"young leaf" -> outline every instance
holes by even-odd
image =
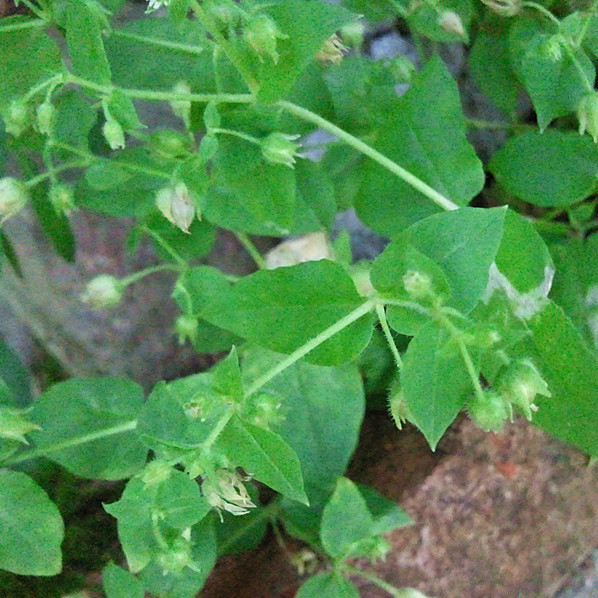
[[[102,573],[102,580],[103,588],[106,594],[107,598],[144,598],[144,591],[141,582],[131,573],[110,562],[104,569]]]
[[[412,520],[405,511],[392,501],[387,499],[373,488],[359,484],[357,486],[360,493],[364,499],[373,519],[372,534],[383,534],[391,531],[399,527],[409,526],[413,524]]]
[[[465,128],[457,85],[440,59],[432,58],[415,78],[408,93],[402,97],[377,136],[375,148],[420,178],[429,185],[459,205],[465,205],[483,188],[484,176],[482,165],[465,136]],[[373,161],[367,161],[364,167],[364,179],[355,202],[356,209],[363,222],[382,235],[393,236],[409,225],[438,211],[432,202],[396,176]]]
[[[86,152],[89,146],[88,139],[89,134],[97,118],[96,111],[77,89],[65,89],[54,99],[54,106],[56,110],[56,117],[53,138],[57,143],[61,143]],[[66,158],[72,157],[72,153],[56,148],[59,153]]]
[[[301,586],[296,595],[296,598],[359,598],[359,592],[352,582],[343,578],[341,574],[333,571],[328,573],[320,573],[310,578]]]
[[[374,535],[373,530],[374,523],[365,501],[357,487],[347,478],[342,477],[338,479],[336,487],[332,495],[326,504],[323,511],[320,535],[325,551],[334,559],[339,559],[346,555],[354,544]]]
[[[137,418],[143,402],[142,388],[130,380],[115,378],[94,379],[74,379],[54,385],[34,402],[31,419],[42,428],[32,433],[31,437],[37,449],[44,452],[48,458],[55,461],[79,476],[112,480],[130,477],[141,468],[146,459],[147,451],[136,435]]]
[[[473,388],[472,382],[457,346],[446,330],[431,322],[420,329],[409,345],[404,358],[404,367],[401,377],[405,403],[409,410],[409,418],[423,433],[434,451],[437,443],[464,405]]]
[[[213,370],[213,388],[216,392],[222,394],[230,401],[238,402],[243,400],[243,384],[241,378],[238,355],[235,347],[233,347],[228,356],[221,361]]]
[[[291,353],[342,319],[363,306],[364,300],[357,292],[351,278],[340,265],[326,260],[321,260],[268,271],[262,270],[244,278],[229,288],[221,275],[204,269],[195,271],[194,289],[201,294],[194,301],[199,305],[199,316],[214,324],[275,351]],[[324,365],[333,365],[352,360],[368,343],[372,328],[372,317],[367,313],[324,342],[307,355],[307,360]]]
[[[62,562],[60,546],[64,536],[64,526],[59,511],[44,491],[24,473],[5,470],[0,470],[0,568],[21,575],[29,575],[48,576],[60,573]]]
[[[107,106],[110,114],[120,125],[126,132],[133,133],[145,127],[139,120],[136,109],[131,99],[118,90],[113,90],[107,102]]]
[[[288,497],[307,504],[307,498],[304,490],[300,464],[296,454],[280,436],[268,430],[233,417],[218,438],[217,445],[232,462],[250,472],[255,478]]]
[[[490,163],[490,170],[501,184],[511,193],[522,200],[541,207],[559,207],[568,206],[584,199],[595,192],[598,172],[598,148],[588,136],[581,136],[577,133],[548,130],[543,133],[531,132],[513,137],[499,150],[495,153]]]

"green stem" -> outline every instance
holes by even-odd
[[[208,133],[217,133],[224,134],[236,137],[244,140],[255,145],[261,145],[260,140],[255,137],[240,131],[230,129],[222,128],[210,128]]]
[[[43,20],[45,20],[45,16],[42,10],[41,10],[34,4],[28,0],[19,0],[19,3],[21,3],[28,7],[31,12],[37,17]]]
[[[277,364],[253,382],[245,392],[245,398],[249,397],[259,390],[266,384],[300,359],[339,332],[372,310],[376,303],[373,299],[364,303],[331,326],[306,343],[298,349],[283,359]]]
[[[386,318],[385,307],[381,304],[377,302],[376,307],[377,315],[389,347],[393,355],[396,364],[399,371],[401,371],[403,367],[402,359],[394,341],[391,331]]]
[[[289,112],[331,133],[363,154],[374,160],[427,197],[439,206],[446,210],[458,210],[459,206],[443,195],[438,192],[423,181],[402,167],[359,139],[318,115],[306,109],[285,100],[279,100],[277,105]]]
[[[181,271],[181,267],[177,265],[169,264],[163,264],[153,267],[147,268],[138,272],[136,272],[120,280],[125,287],[130,285],[152,274],[163,271],[174,271],[179,272]]]
[[[53,172],[55,175],[63,171],[79,168],[85,167],[89,164],[89,160],[77,160],[75,161],[67,162],[59,166],[54,166]],[[46,179],[51,178],[51,172],[44,172],[32,178],[25,182],[25,184],[28,188],[32,188],[46,180]]]
[[[23,98],[24,101],[27,101],[34,96],[45,89],[47,87],[52,86],[53,89],[62,79],[62,73],[51,77],[47,79],[35,86],[31,88]]]
[[[240,232],[235,232],[235,235],[240,242],[255,262],[259,269],[267,269],[267,264],[263,257],[259,252],[248,236],[244,233]]]
[[[59,452],[65,449],[78,446],[104,438],[120,434],[134,430],[137,426],[137,420],[131,420],[124,423],[108,428],[89,433],[82,436],[71,438],[49,445],[43,447],[39,447],[20,454],[13,458],[9,458],[3,465],[14,465],[34,458],[46,456],[53,453]]]
[[[234,414],[236,409],[232,405],[223,415],[218,421],[206,439],[201,445],[201,450],[204,451],[208,450],[216,441],[221,433],[224,429]]]
[[[145,226],[141,226],[141,230],[153,238],[174,260],[183,269],[187,269],[188,267],[187,261],[182,258],[170,244],[163,239],[161,235],[149,228]]]
[[[387,593],[396,598],[402,598],[404,594],[403,590],[397,588],[386,582],[375,575],[352,566],[344,564],[341,568],[347,572],[365,579],[376,585],[386,591]]]
[[[217,25],[212,18],[196,0],[190,0],[190,6],[200,21],[216,42],[220,46],[241,75],[245,81],[250,91],[254,94],[259,90],[259,84],[243,63],[242,57],[237,53],[236,49],[220,32]]]
[[[142,35],[119,30],[112,30],[110,36],[123,38],[141,42],[147,44],[170,49],[184,53],[195,55],[200,55],[205,51],[205,47],[169,41],[162,39],[158,39]]]
[[[0,27],[0,33],[4,33],[14,31],[30,28],[39,27],[44,27],[48,24],[43,20],[29,20],[5,25]]]
[[[545,16],[554,23],[560,28],[560,21],[547,9],[543,6],[537,3],[532,1],[524,2],[520,6],[537,10],[539,12]]]
[[[539,128],[535,125],[532,125],[509,122],[488,121],[480,119],[467,118],[465,122],[467,127],[474,129],[504,130],[522,131],[529,130],[536,130]]]

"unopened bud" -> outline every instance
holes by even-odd
[[[184,232],[189,234],[189,228],[196,214],[196,205],[188,189],[184,183],[179,182],[174,186],[165,187],[157,193],[155,202],[157,207],[168,220]]]
[[[415,299],[421,299],[429,297],[432,293],[432,280],[428,275],[418,271],[410,270],[403,276],[403,285],[408,294]]]
[[[151,133],[149,139],[149,147],[156,157],[169,160],[188,157],[192,150],[191,142],[189,138],[180,132],[172,129],[160,129]]]
[[[563,47],[564,40],[558,35],[552,35],[546,39],[540,48],[540,52],[546,57],[553,62],[558,62],[562,59]]]
[[[344,56],[344,54],[348,49],[342,42],[337,34],[334,34],[326,40],[321,48],[315,56],[316,60],[323,64],[340,64]]]
[[[455,11],[447,10],[441,13],[438,18],[438,25],[447,33],[458,36],[458,37],[463,39],[467,37],[467,35],[460,17]]]
[[[593,91],[583,96],[577,107],[576,112],[579,122],[579,134],[582,135],[587,131],[592,137],[595,143],[598,143],[598,92]]]
[[[274,63],[278,62],[279,55],[276,49],[277,44],[277,40],[289,37],[280,31],[275,22],[268,16],[264,14],[256,14],[248,23],[244,29],[243,34],[244,39],[259,56],[268,56]]]
[[[482,0],[483,3],[494,12],[502,16],[507,17],[511,17],[517,15],[521,10],[521,2],[518,0]]]
[[[186,127],[189,128],[190,126],[191,101],[187,100],[175,99],[170,102],[171,107],[174,114],[183,120]],[[186,82],[182,81],[176,84],[172,90],[174,94],[185,95],[191,94],[191,90],[189,86]]]
[[[181,346],[188,340],[193,344],[197,339],[198,329],[199,325],[196,317],[189,314],[182,314],[177,319],[175,323],[175,330],[178,336],[178,341]]]
[[[42,429],[37,425],[27,420],[23,410],[2,406],[0,406],[0,439],[14,440],[25,444],[29,444],[25,436],[32,431]]]
[[[121,149],[125,149],[125,141],[124,132],[120,124],[114,118],[108,118],[103,127],[103,134],[107,142],[112,150]]]
[[[500,394],[492,391],[484,391],[482,398],[475,395],[471,400],[468,406],[469,416],[485,431],[499,431],[502,426],[503,421],[509,417],[509,410],[506,403]]]
[[[359,48],[363,43],[365,27],[364,27],[363,23],[357,21],[345,26],[341,30],[341,36],[342,40],[348,47]]]
[[[83,302],[87,304],[93,309],[100,309],[118,304],[121,300],[123,287],[122,282],[110,275],[99,275],[88,282],[85,289],[80,298]]]
[[[57,214],[61,214],[67,215],[75,209],[74,200],[74,195],[72,187],[68,185],[60,183],[57,183],[50,188],[49,197],[53,207]]]
[[[185,537],[181,536],[175,539],[171,548],[160,553],[157,558],[157,562],[165,574],[172,574],[176,576],[180,575],[183,569],[192,563],[192,557],[191,550],[192,546],[190,540]]]
[[[141,471],[140,477],[144,484],[144,488],[147,488],[159,485],[170,477],[173,471],[172,466],[165,461],[155,459],[147,464],[142,472]]]
[[[29,199],[29,195],[26,187],[22,182],[10,177],[5,177],[0,180],[0,224],[16,214],[25,207]]]
[[[402,430],[404,424],[411,420],[411,413],[405,401],[404,394],[397,377],[391,389],[388,400],[388,405],[390,413],[398,429]]]
[[[274,132],[261,140],[261,146],[262,154],[266,160],[272,163],[284,165],[293,168],[296,161],[295,157],[297,156],[298,150],[301,146],[293,141],[299,138],[299,135],[289,135],[277,132]]]
[[[36,111],[37,123],[39,131],[43,134],[49,136],[52,134],[56,117],[56,110],[52,103],[47,101],[38,106]]]
[[[528,420],[532,420],[532,412],[537,411],[537,406],[533,403],[538,394],[547,397],[551,396],[548,385],[530,359],[522,359],[509,364],[501,378],[501,391],[505,400],[520,408]]]
[[[3,114],[6,132],[18,138],[28,127],[30,122],[30,117],[28,107],[23,101],[17,100],[13,100],[9,106],[7,111]]]

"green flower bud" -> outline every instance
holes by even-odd
[[[422,299],[427,298],[433,295],[432,279],[426,274],[415,270],[410,270],[402,277],[403,285],[408,294],[415,299]]]
[[[406,403],[404,397],[404,393],[400,385],[400,379],[397,377],[393,383],[388,398],[388,407],[391,415],[398,429],[401,430],[403,426],[406,422],[411,421],[411,414],[409,408]]]
[[[110,275],[99,275],[88,282],[84,291],[80,297],[83,302],[87,304],[93,309],[100,309],[118,304],[121,300],[123,287],[122,282]]]
[[[161,129],[151,133],[149,139],[149,146],[152,152],[159,158],[170,160],[188,157],[192,150],[191,139],[178,131],[170,129]]]
[[[52,103],[48,101],[46,101],[37,107],[36,113],[38,129],[43,134],[48,136],[52,134],[56,117],[56,110]]]
[[[0,406],[0,438],[17,441],[25,444],[29,444],[25,436],[32,431],[41,429],[39,426],[27,420],[25,416],[25,411],[18,409],[2,406]]]
[[[400,55],[393,58],[386,63],[396,83],[409,83],[411,80],[416,70],[413,62],[403,55]]]
[[[195,316],[188,314],[182,314],[177,319],[175,323],[175,330],[178,336],[178,342],[182,346],[188,339],[192,344],[196,342],[197,338],[199,324],[197,319]]]
[[[482,0],[483,3],[494,12],[502,16],[507,17],[511,17],[517,15],[521,10],[521,2],[518,0]]]
[[[166,462],[158,459],[149,462],[141,473],[140,477],[144,484],[144,488],[147,488],[159,485],[170,477],[173,471],[172,466]]]
[[[155,204],[162,214],[173,224],[185,233],[189,233],[189,228],[192,223],[197,211],[195,203],[185,184],[181,182],[173,186],[166,187],[160,190],[156,195]]]
[[[289,37],[279,30],[275,22],[267,14],[256,14],[248,23],[244,29],[243,34],[243,38],[260,57],[267,56],[275,63],[279,60],[279,55],[276,49],[277,43],[277,39],[283,39]]]
[[[537,406],[533,403],[538,394],[543,396],[550,397],[551,395],[547,384],[530,359],[521,359],[510,364],[505,370],[500,379],[500,389],[506,401],[520,408],[528,420],[532,420],[532,412],[537,411]]]
[[[219,2],[210,2],[207,6],[207,10],[209,14],[215,22],[221,32],[225,32],[231,29],[235,29],[239,26],[241,18],[240,11],[234,4],[235,3],[225,0],[219,0]]]
[[[271,425],[277,424],[285,418],[281,411],[281,402],[278,396],[262,393],[252,398],[250,403],[246,407],[243,414],[245,419],[258,426],[267,428]]]
[[[177,116],[182,119],[186,127],[189,128],[190,124],[191,102],[188,100],[172,100],[170,103],[173,113]],[[191,90],[188,84],[184,81],[179,81],[173,88],[173,93],[183,95],[191,94]]]
[[[340,32],[342,40],[348,47],[355,48],[361,47],[363,43],[365,27],[362,22],[357,21],[343,27]]]
[[[296,161],[295,157],[299,154],[297,151],[301,146],[293,141],[298,139],[300,135],[289,135],[277,132],[274,132],[261,140],[261,148],[262,154],[266,160],[272,163],[284,165],[293,168]]]
[[[460,16],[455,12],[450,10],[446,10],[441,12],[438,18],[438,25],[447,33],[457,36],[462,39],[468,38]]]
[[[22,182],[10,177],[5,177],[0,180],[0,224],[16,214],[25,207],[29,199],[29,194],[27,188]]]
[[[121,149],[125,149],[125,141],[124,132],[120,124],[114,119],[110,117],[106,121],[103,127],[103,134],[107,142],[112,150]]]
[[[591,136],[596,144],[598,141],[598,91],[593,91],[583,96],[578,105],[576,111],[579,123],[579,134],[582,135],[587,131]]]
[[[175,539],[170,549],[162,551],[157,558],[157,562],[165,574],[171,574],[178,576],[182,573],[183,569],[192,564],[192,553],[191,555],[192,545],[185,530],[182,535]]]
[[[559,62],[562,58],[563,45],[564,41],[559,35],[552,35],[547,38],[540,48],[540,53],[553,62]]]
[[[509,410],[506,403],[500,394],[492,391],[486,391],[481,398],[476,395],[472,398],[468,406],[469,415],[485,432],[494,431],[500,431],[503,421],[509,417]]]
[[[57,214],[61,214],[67,215],[74,210],[75,206],[74,201],[74,193],[71,186],[61,183],[57,183],[50,188],[49,197],[54,209]]]
[[[28,107],[25,102],[18,100],[13,100],[9,106],[7,111],[3,114],[6,132],[18,138],[28,127],[30,123],[30,116]]]

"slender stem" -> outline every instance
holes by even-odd
[[[376,303],[373,299],[364,303],[331,326],[306,343],[298,349],[283,359],[277,364],[253,382],[245,392],[245,398],[251,396],[271,380],[281,373],[286,369],[327,340],[372,310]]]
[[[147,36],[120,30],[112,30],[111,36],[129,39],[156,46],[170,49],[194,55],[200,55],[205,51],[205,47],[159,39],[158,39]]]
[[[342,569],[352,574],[366,579],[384,590],[392,596],[396,598],[401,598],[405,595],[404,591],[395,587],[381,579],[376,575],[349,565],[343,564]]]
[[[170,264],[163,264],[157,266],[148,268],[132,274],[120,280],[125,287],[130,285],[152,274],[163,271],[173,271],[180,272],[182,268],[178,265]]]
[[[517,123],[502,121],[504,122],[494,121],[488,121],[480,119],[467,118],[465,122],[467,127],[474,129],[504,130],[512,130],[516,131],[521,130],[538,130],[536,125]]]
[[[236,49],[222,34],[219,30],[217,25],[212,18],[196,0],[190,0],[190,6],[198,18],[216,42],[223,50],[241,75],[252,93],[256,93],[259,88],[259,84],[243,63],[241,56],[237,53]]]
[[[232,405],[223,415],[218,421],[206,439],[201,445],[201,450],[204,451],[208,450],[216,441],[221,433],[224,429],[234,414],[236,409]]]
[[[45,19],[45,16],[42,10],[29,0],[18,0],[20,1],[16,4],[21,3],[28,7],[31,12],[37,17],[43,20]]]
[[[142,226],[141,230],[153,238],[174,260],[180,266],[184,269],[188,269],[188,264],[168,242],[163,239],[161,235],[146,226]]]
[[[136,89],[122,88],[117,86],[105,85],[101,85],[69,73],[66,77],[65,82],[75,84],[80,86],[97,92],[103,95],[109,94],[114,90],[121,92],[128,97],[133,98],[151,101],[186,101],[204,103],[212,101],[216,103],[251,103],[256,99],[250,94],[231,94],[227,93],[205,94],[183,93],[171,91],[159,91]]]
[[[545,16],[559,27],[560,27],[560,22],[550,11],[540,4],[532,1],[526,1],[528,2],[523,2],[521,6],[537,10],[539,12]]]
[[[76,161],[67,162],[59,166],[54,166],[54,174],[57,174],[63,171],[79,168],[85,167],[89,164],[89,160],[74,160]],[[51,178],[51,172],[44,172],[32,178],[25,182],[25,184],[28,188],[32,188],[46,180],[46,179]]]
[[[291,113],[326,130],[356,149],[363,154],[371,158],[416,189],[445,210],[458,210],[459,206],[414,175],[367,144],[320,116],[306,109],[285,100],[279,100],[276,105]]]
[[[43,20],[28,20],[11,24],[7,24],[0,27],[0,33],[2,33],[36,27],[44,27],[48,24]]]
[[[134,430],[137,426],[137,420],[131,420],[112,427],[90,433],[82,436],[71,438],[46,446],[36,448],[26,452],[22,453],[11,459],[9,458],[4,464],[14,465],[31,459],[44,456],[61,451],[65,449],[74,447],[108,437]]]
[[[264,259],[248,236],[244,233],[240,232],[236,232],[235,235],[240,242],[255,262],[259,269],[267,269],[267,265]]]
[[[396,364],[399,371],[401,371],[403,367],[402,359],[394,341],[391,331],[386,318],[385,307],[381,304],[377,302],[376,307],[377,315],[389,347],[393,355]]]
[[[255,137],[240,131],[230,129],[222,128],[210,128],[209,133],[217,133],[224,134],[240,138],[251,143],[255,145],[261,145],[260,140]]]
[[[33,97],[38,93],[44,90],[46,87],[51,86],[55,87],[59,83],[62,78],[62,73],[51,77],[47,79],[35,86],[31,88],[23,98],[26,101]]]

